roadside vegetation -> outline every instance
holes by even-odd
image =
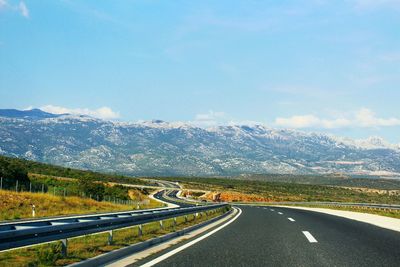
[[[72,197],[54,196],[49,194],[22,192],[16,192],[0,190],[0,220],[14,220],[19,219],[32,218],[32,205],[35,205],[35,212],[36,217],[42,217],[68,215],[82,214],[117,211],[132,210],[138,208],[151,208],[160,207],[162,204],[154,200],[150,200],[145,204],[136,205],[136,202],[128,202],[131,204],[117,204],[110,202],[103,201],[103,202],[93,200],[88,198]]]
[[[196,218],[192,215],[188,215],[188,221],[185,222],[184,216],[177,217],[177,224],[175,228],[173,224],[173,219],[163,220],[163,229],[160,229],[159,222],[144,224],[142,230],[142,236],[139,236],[139,232],[137,226],[122,229],[118,230],[114,230],[113,242],[110,246],[107,241],[109,235],[105,233],[91,235],[70,239],[68,245],[68,255],[64,259],[61,254],[61,246],[60,242],[54,242],[47,244],[18,249],[6,252],[0,252],[0,267],[12,266],[16,267],[23,266],[63,266],[91,258],[110,251],[131,245],[140,242],[144,241],[197,224],[212,218],[219,216],[228,211],[228,208],[223,208],[211,213],[207,215],[203,212]]]
[[[357,190],[353,188],[346,188],[337,186],[317,185],[271,182],[222,178],[193,178],[174,177],[170,178],[162,178],[167,180],[180,182],[186,189],[195,189],[209,191],[212,192],[204,196],[210,200],[214,195],[218,193],[221,201],[242,202],[284,202],[288,201],[297,202],[316,202],[320,201],[333,202],[356,202],[371,203],[394,204],[400,204],[400,195],[389,191],[386,193],[371,191],[367,191]]]
[[[36,217],[40,217],[91,213],[98,212],[110,212],[115,211],[130,210],[138,208],[151,208],[163,206],[159,202],[152,200],[147,196],[152,192],[145,188],[134,188],[117,184],[114,182],[121,177],[77,170],[12,158],[0,156],[0,200],[0,220],[12,220],[32,217],[32,205],[35,205]],[[135,184],[150,184],[139,179],[131,178]],[[106,182],[108,178],[113,184]]]
[[[323,185],[327,185],[345,187],[352,187],[365,188],[387,190],[400,190],[400,179],[393,179],[383,178],[372,176],[354,177],[342,174],[320,175],[301,175],[279,174],[261,174],[257,175],[246,175],[237,177],[233,177],[233,179],[244,180],[249,180],[267,182],[272,182],[287,183],[300,184]]]
[[[46,175],[56,177],[60,177],[80,179],[89,179],[99,181],[140,185],[156,185],[150,181],[116,174],[107,174],[95,172],[87,170],[81,170],[63,167],[16,158],[0,156],[0,174],[4,179],[5,185],[8,180],[20,179],[21,180],[25,179],[28,173]]]

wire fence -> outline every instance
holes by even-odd
[[[127,205],[134,206],[139,209],[142,206],[150,204],[150,199],[136,200],[128,199],[128,197],[124,198],[120,198],[112,195],[102,194],[88,194],[80,190],[76,190],[68,189],[68,187],[49,185],[44,183],[32,182],[20,182],[19,180],[15,180],[15,182],[11,182],[0,176],[0,190],[4,190],[18,192],[25,192],[36,193],[49,194],[54,196],[67,197],[71,197],[73,196],[82,198],[91,199],[100,202],[107,202],[120,205]]]

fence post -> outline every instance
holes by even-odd
[[[61,240],[62,248],[61,252],[63,257],[66,257],[67,256],[68,244],[68,239],[63,239]]]
[[[161,220],[159,221],[160,227],[161,228],[159,229],[164,230],[163,221]]]
[[[55,197],[56,193],[56,189],[57,188],[53,187],[53,194]]]
[[[174,232],[176,230],[177,220],[177,219],[175,216],[173,219],[173,226]]]
[[[112,245],[113,241],[113,230],[110,230],[108,236],[108,243],[106,244],[111,245]]]
[[[141,223],[138,227],[138,237],[141,237],[143,234],[143,229]]]
[[[31,193],[32,191],[32,183],[30,181],[30,184],[29,189]]]
[[[18,192],[18,180],[16,180],[16,192]]]
[[[42,184],[42,193],[44,193],[44,184]]]
[[[1,177],[0,180],[0,190],[2,190],[3,186],[3,177]]]

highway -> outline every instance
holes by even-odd
[[[154,198],[167,202],[177,205],[181,207],[190,207],[197,206],[194,204],[190,204],[181,200],[182,199],[177,198],[176,195],[177,194],[179,190],[172,190],[170,191],[166,190],[162,190],[155,194],[154,193]]]
[[[199,206],[179,203],[180,207],[129,211],[99,214],[91,214],[72,217],[43,219],[32,221],[25,221],[4,223],[0,223],[0,251],[48,242],[52,241],[63,240],[63,250],[65,255],[67,250],[67,243],[66,239],[91,234],[104,232],[113,230],[167,219],[200,212],[226,206],[226,204]],[[178,191],[176,190],[168,191],[164,190],[156,194],[158,198],[164,199],[163,193],[166,192],[173,198]],[[109,237],[112,238],[112,233]]]
[[[241,206],[242,214],[233,222],[210,236],[191,246],[159,262],[154,266],[400,266],[400,233],[359,222],[335,216],[309,211],[272,207],[259,207]],[[179,244],[136,263],[132,266],[150,266],[164,255],[168,252],[173,252],[183,244]]]

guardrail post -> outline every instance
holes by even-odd
[[[109,233],[108,236],[108,240],[107,244],[110,245],[112,245],[113,241],[113,230],[111,230],[107,233]]]
[[[174,232],[176,230],[177,220],[177,219],[175,216],[173,219],[173,226]]]
[[[138,226],[138,237],[141,237],[143,234],[143,229],[141,224],[139,225]]]
[[[161,220],[159,221],[160,227],[161,228],[159,229],[164,230],[163,221]]]
[[[61,251],[62,257],[67,257],[68,245],[68,239],[61,239],[61,244],[62,246]]]

